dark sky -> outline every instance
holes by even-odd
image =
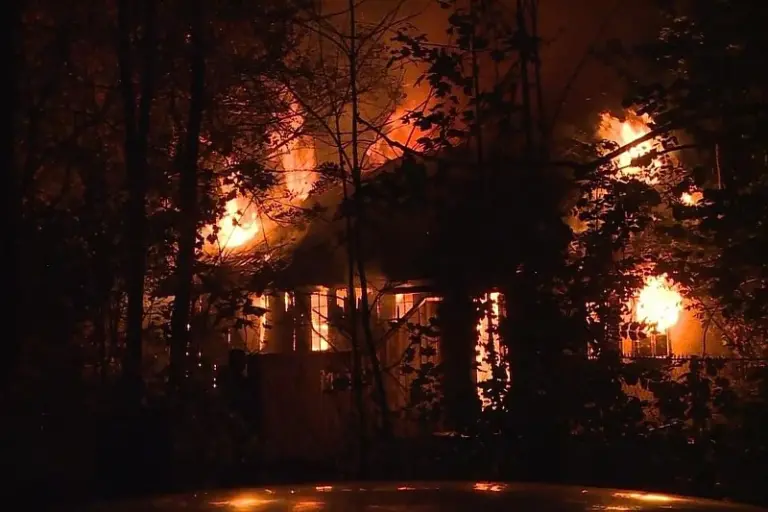
[[[611,38],[619,38],[629,46],[656,36],[658,23],[651,0],[540,0],[541,10],[541,36],[549,41],[542,50],[542,71],[547,97],[558,97],[581,60],[592,44],[602,45]],[[593,58],[588,58],[569,94],[567,110],[572,116],[581,114],[590,104],[595,106],[590,110],[601,110],[619,102],[623,93],[623,87],[615,72]]]

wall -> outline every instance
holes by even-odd
[[[715,324],[711,323],[706,331],[706,344],[705,340],[705,326],[708,320],[696,318],[696,311],[687,308],[691,306],[689,300],[683,303],[686,308],[682,313],[679,321],[670,331],[673,352],[675,355],[688,356],[693,355],[726,356],[730,351],[724,346],[721,335]]]

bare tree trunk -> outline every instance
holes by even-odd
[[[128,303],[126,345],[123,375],[128,387],[129,400],[137,402],[140,398],[142,353],[142,327],[144,308],[144,284],[146,265],[146,232],[147,228],[146,199],[148,184],[148,171],[147,152],[149,132],[150,111],[154,92],[154,56],[156,51],[155,36],[155,0],[146,0],[138,5],[128,0],[119,0],[118,5],[118,23],[119,37],[118,60],[125,121],[125,139],[124,144],[127,176],[126,180],[129,194],[127,210],[126,250],[128,259],[126,272]],[[139,5],[143,10],[143,34],[141,48],[142,73],[140,85],[140,98],[137,112],[133,80],[135,72],[131,56],[131,37],[133,32],[134,11]]]
[[[349,331],[352,354],[352,389],[354,401],[358,414],[358,439],[359,443],[358,466],[358,478],[366,478],[368,462],[368,446],[367,415],[363,395],[362,362],[357,325],[357,308],[355,286],[355,250],[351,241],[354,227],[351,216],[347,215],[345,227],[347,240],[346,247],[346,254],[348,262],[347,293],[348,310],[350,314],[349,323],[351,327]],[[342,172],[342,185],[343,199],[345,203],[349,200],[349,193],[347,181],[347,172]],[[339,143],[338,148],[340,166],[343,171],[345,161],[343,147]],[[341,132],[339,124],[339,116],[336,116],[336,128],[337,140],[341,142]]]
[[[21,62],[18,54],[22,11],[21,0],[9,0],[4,17],[7,24],[3,33],[5,39],[3,50],[10,68],[10,89],[4,97],[6,101],[7,130],[3,150],[3,164],[6,180],[6,199],[7,217],[11,231],[10,241],[6,249],[14,266],[10,276],[10,293],[12,308],[17,308],[17,311],[11,311],[11,320],[10,331],[7,335],[0,364],[0,391],[4,391],[17,362],[21,349],[21,333],[22,327],[20,305],[23,291],[18,270],[21,266],[19,243],[21,234],[22,212],[23,206],[20,181],[15,159],[15,148],[16,110],[19,81],[18,76],[21,70]]]
[[[198,166],[199,141],[204,107],[205,65],[203,45],[202,9],[201,0],[194,0],[189,4],[190,14],[190,42],[191,46],[190,63],[191,74],[189,115],[187,123],[186,138],[181,156],[180,201],[181,226],[176,271],[176,286],[171,325],[171,387],[177,390],[185,376],[185,355],[188,350],[189,341],[189,331],[188,327],[190,320],[197,228],[199,217],[197,192],[198,184]]]
[[[529,75],[529,68],[530,58],[528,45],[530,40],[525,16],[526,10],[526,4],[525,0],[518,0],[517,5],[517,28],[521,42],[519,62],[522,102],[523,127],[526,140],[527,156],[530,157],[534,146],[534,137],[531,94],[531,87]]]
[[[538,26],[539,12],[539,0],[528,0],[528,18],[531,24],[530,37],[530,57],[533,63],[534,71],[534,82],[533,86],[536,97],[536,106],[538,119],[539,137],[539,155],[542,161],[546,161],[548,154],[548,140],[549,128],[547,127],[544,104],[543,84],[541,78],[541,69],[540,46]]]
[[[370,308],[367,294],[368,290],[361,229],[364,224],[364,207],[362,195],[361,176],[358,142],[359,99],[357,88],[357,61],[355,0],[349,0],[350,30],[349,60],[350,68],[350,89],[352,100],[352,138],[351,142],[352,156],[352,167],[351,172],[354,189],[353,202],[355,217],[352,233],[353,238],[349,243],[354,243],[357,268],[358,275],[362,291],[361,304],[361,317],[366,345],[369,354],[375,386],[375,397],[381,412],[381,431],[384,437],[389,437],[391,433],[390,417],[385,387],[383,381],[382,371],[370,322]]]

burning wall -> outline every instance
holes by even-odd
[[[684,297],[678,284],[670,280],[666,274],[647,276],[643,287],[638,291],[630,305],[632,321],[646,324],[649,337],[664,336],[669,342],[669,350],[676,355],[701,354],[705,345],[709,354],[721,354],[723,350],[722,343],[707,343],[705,337],[713,334],[711,329],[704,329],[691,302]],[[658,144],[657,140],[651,139],[641,143],[618,156],[614,162],[615,176],[620,179],[638,179],[651,186],[659,185],[664,167],[656,157],[642,167],[637,163],[639,158],[649,154]],[[627,111],[623,120],[606,113],[601,114],[597,130],[598,137],[612,142],[619,147],[623,147],[650,133],[652,128],[652,121],[648,115],[639,116],[631,111]],[[703,199],[703,194],[695,189],[681,195],[678,201],[688,206],[694,206]],[[634,350],[632,341],[624,340],[624,351],[630,353]]]

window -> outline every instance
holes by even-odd
[[[228,332],[228,343],[251,353],[264,351],[266,348],[266,332],[268,320],[268,313],[266,312],[269,303],[267,295],[257,295],[253,294],[248,297],[251,306],[257,308],[265,310],[264,314],[259,315],[252,311],[243,311],[242,319],[247,323],[240,329],[234,329],[234,332]]]
[[[264,309],[265,311],[258,319],[255,323],[258,325],[258,343],[259,351],[265,350],[266,346],[266,331],[268,319],[268,314],[266,310],[268,310],[268,299],[266,295],[262,295],[257,297],[253,304],[258,307]]]
[[[346,310],[347,290],[343,288],[336,290],[336,305],[343,310]]]
[[[329,349],[330,345],[328,341],[329,332],[328,309],[328,289],[323,287],[311,294],[311,347],[311,351],[325,351]]]
[[[336,303],[339,308],[346,310],[347,304],[348,293],[346,288],[338,288],[335,293],[336,299]],[[359,308],[361,304],[362,296],[362,289],[356,286],[355,290],[356,306]]]
[[[399,319],[403,318],[414,306],[415,294],[395,294],[395,317]]]

